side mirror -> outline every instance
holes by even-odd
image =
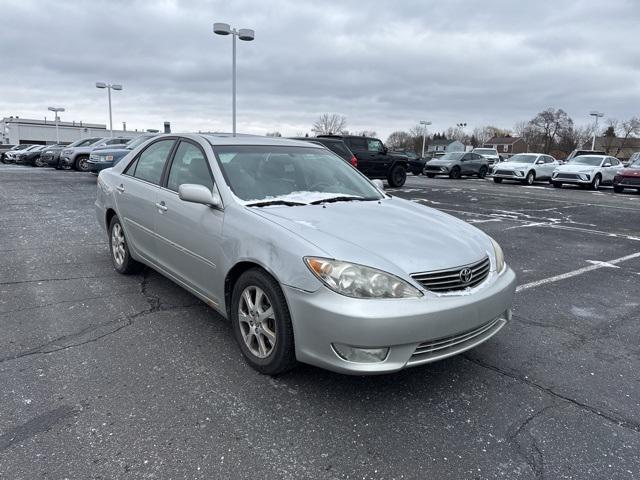
[[[612,165],[611,163],[607,162],[603,164],[603,167],[611,167]]]
[[[539,165],[545,164],[545,161],[541,159],[539,160],[538,161],[537,159],[536,164]]]
[[[388,153],[388,149],[387,147],[383,145],[383,148],[382,153],[386,154]]]
[[[196,203],[206,205],[215,208],[219,208],[223,205],[220,196],[216,193],[212,194],[208,188],[202,185],[196,184],[183,184],[179,186],[178,193],[180,199],[186,202]]]
[[[379,190],[383,192],[384,190],[384,185],[382,180],[378,179],[376,179],[372,180],[372,182],[376,187]]]

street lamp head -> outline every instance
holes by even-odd
[[[591,110],[590,115],[598,117],[602,117],[605,115],[601,112],[596,111],[592,111]]]
[[[96,88],[105,88],[107,87],[106,83],[102,82],[96,82]]]
[[[254,30],[250,29],[239,29],[238,33],[238,37],[240,40],[249,41],[253,41],[255,37],[255,33]]]
[[[213,28],[214,33],[220,35],[228,35],[232,33],[230,25],[226,23],[214,23]]]
[[[427,121],[421,120],[420,123],[422,125],[431,125],[432,123],[431,121]]]
[[[48,107],[49,112],[50,111],[57,112],[64,112],[65,110],[65,108],[59,107]]]
[[[123,89],[122,85],[118,85],[120,84],[116,85],[112,85],[112,89],[115,90],[123,90]]]

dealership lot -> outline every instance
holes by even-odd
[[[379,377],[347,377],[305,366],[275,379],[260,375],[244,364],[229,325],[204,304],[152,270],[130,278],[116,274],[111,265],[106,240],[93,215],[96,181],[92,175],[0,165],[0,478],[113,478],[126,476],[152,478],[639,478],[640,474],[640,349],[640,195],[633,193],[591,192],[568,187],[558,190],[541,183],[531,187],[473,179],[458,180],[410,177],[404,188],[389,192],[445,211],[472,223],[498,240],[519,279],[512,323],[493,339],[468,353],[437,363]],[[438,254],[415,245],[415,255]]]

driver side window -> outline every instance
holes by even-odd
[[[367,140],[367,147],[368,151],[373,152],[382,152],[383,150],[382,142],[378,140],[374,139],[371,139]]]
[[[167,188],[173,191],[177,192],[180,185],[185,184],[198,184],[206,187],[213,192],[213,182],[204,152],[198,147],[188,142],[182,141],[178,147],[171,165],[167,183]]]

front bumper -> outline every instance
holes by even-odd
[[[557,174],[553,173],[551,180],[553,182],[560,183],[587,184],[591,184],[593,181],[594,175],[590,174]]]
[[[520,175],[516,175],[516,171],[500,170],[495,170],[491,175],[492,177],[499,178],[515,180],[524,180],[525,177],[524,174]]]
[[[107,168],[111,168],[114,164],[114,162],[113,161],[107,162],[102,161],[88,160],[87,164],[90,172],[92,172],[97,173]]]
[[[66,155],[61,155],[59,165],[63,168],[69,168],[73,167],[74,161],[72,158]]]
[[[450,171],[450,167],[444,166],[425,166],[425,167],[423,171],[424,174],[443,175],[448,175]]]
[[[516,280],[514,272],[508,266],[506,271],[497,277],[493,272],[486,283],[469,294],[440,296],[427,292],[422,298],[378,300],[355,299],[340,295],[323,286],[312,294],[289,286],[283,286],[292,318],[298,360],[337,372],[352,374],[377,374],[397,371],[406,367],[428,363],[452,356],[474,347],[487,340],[501,329],[511,318],[511,306],[515,289]],[[347,361],[338,356],[332,347],[333,342],[360,348],[390,348],[384,361],[372,363],[360,363]]]
[[[631,188],[640,189],[640,177],[636,176],[630,177],[620,176],[616,176],[613,181],[613,185],[617,187],[627,188]]]
[[[52,153],[49,153],[41,155],[41,160],[48,165],[48,166],[53,167],[57,166],[59,161],[59,154]]]

